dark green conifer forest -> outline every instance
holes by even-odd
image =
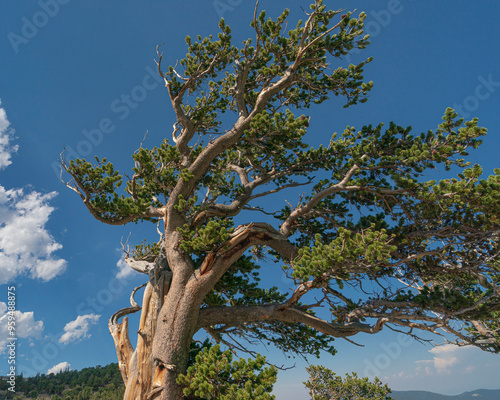
[[[5,399],[36,399],[40,398],[54,400],[118,400],[123,398],[124,387],[120,372],[116,363],[113,363],[103,367],[101,366],[86,368],[79,371],[63,371],[57,374],[38,374],[34,377],[25,378],[21,375],[16,378],[16,394],[7,390],[9,386],[6,381],[0,381],[0,398]]]

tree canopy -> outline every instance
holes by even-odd
[[[472,344],[492,353],[500,350],[498,317],[500,302],[499,274],[500,168],[486,178],[481,167],[468,162],[468,153],[479,146],[487,132],[475,119],[463,121],[452,108],[446,109],[440,125],[424,133],[413,133],[411,127],[378,123],[358,128],[351,126],[328,137],[319,148],[308,144],[310,120],[304,111],[337,95],[345,99],[345,108],[367,101],[373,84],[364,80],[364,68],[373,58],[356,65],[347,65],[343,58],[354,48],[363,49],[370,43],[362,28],[366,15],[327,9],[322,0],[315,0],[305,18],[292,26],[286,10],[274,20],[256,8],[251,24],[256,36],[237,47],[232,43],[231,29],[221,20],[217,37],[185,38],[189,53],[176,65],[163,69],[161,51],[157,48],[159,73],[163,78],[176,118],[171,136],[149,150],[141,146],[132,156],[134,164],[131,175],[121,174],[107,159],[62,161],[72,180],[66,184],[77,192],[93,216],[104,223],[116,225],[142,221],[161,221],[162,238],[158,244],[139,246],[127,259],[132,268],[149,274],[149,282],[160,295],[151,344],[158,383],[153,385],[165,400],[181,394],[175,379],[186,371],[190,343],[195,333],[203,329],[216,342],[251,352],[242,341],[259,340],[290,352],[318,355],[321,349],[334,354],[333,339],[380,332],[385,327],[417,336],[419,331],[438,333],[460,345]],[[266,269],[282,268],[293,288],[287,293],[266,280]],[[157,284],[160,271],[168,274],[160,291]],[[280,200],[285,195],[296,200],[294,204]],[[270,256],[276,264],[261,262]]]

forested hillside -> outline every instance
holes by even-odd
[[[44,374],[24,379],[21,375],[16,378],[16,394],[6,390],[9,386],[6,381],[0,381],[0,398],[5,399],[39,399],[62,400],[118,400],[123,398],[124,391],[123,382],[117,365],[116,363],[102,367],[100,366],[82,369],[81,371],[65,371],[55,374],[46,375]]]

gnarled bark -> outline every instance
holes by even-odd
[[[112,316],[109,323],[110,332],[114,340],[119,366],[126,388],[124,400],[140,400],[151,398],[153,372],[152,351],[152,344],[156,331],[156,323],[159,311],[164,302],[165,296],[169,289],[171,278],[171,271],[164,270],[159,273],[159,278],[154,277],[146,284],[135,289],[131,297],[131,307],[119,311]],[[124,317],[122,322],[118,324],[117,320],[124,315],[141,310],[141,309],[133,299],[133,294],[140,288],[146,286],[143,297],[142,308],[136,349],[134,350],[130,342],[128,330],[128,318]]]
[[[199,306],[193,305],[191,301],[191,297],[192,293],[178,292],[169,299],[158,316],[159,325],[153,346],[153,358],[155,363],[153,391],[163,389],[159,393],[161,400],[178,400],[183,398],[182,389],[176,382],[177,378],[180,373],[184,373],[187,367],[190,346],[193,336],[197,329]]]

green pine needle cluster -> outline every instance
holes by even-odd
[[[381,381],[376,377],[372,383],[368,378],[359,378],[356,373],[346,374],[344,378],[337,375],[329,369],[323,366],[316,366],[312,365],[305,368],[309,375],[309,380],[303,383],[309,391],[312,400],[338,400],[342,399],[357,400],[389,400],[393,399],[389,395],[391,392],[387,385],[383,385]]]
[[[275,398],[271,393],[273,385],[276,381],[277,371],[275,367],[265,367],[265,357],[258,355],[253,359],[246,360],[241,358],[237,361],[233,361],[233,354],[231,350],[221,351],[220,346],[216,345],[208,349],[203,349],[196,357],[195,364],[189,367],[186,374],[180,374],[176,382],[184,387],[183,392],[187,399],[248,400],[271,400]]]

